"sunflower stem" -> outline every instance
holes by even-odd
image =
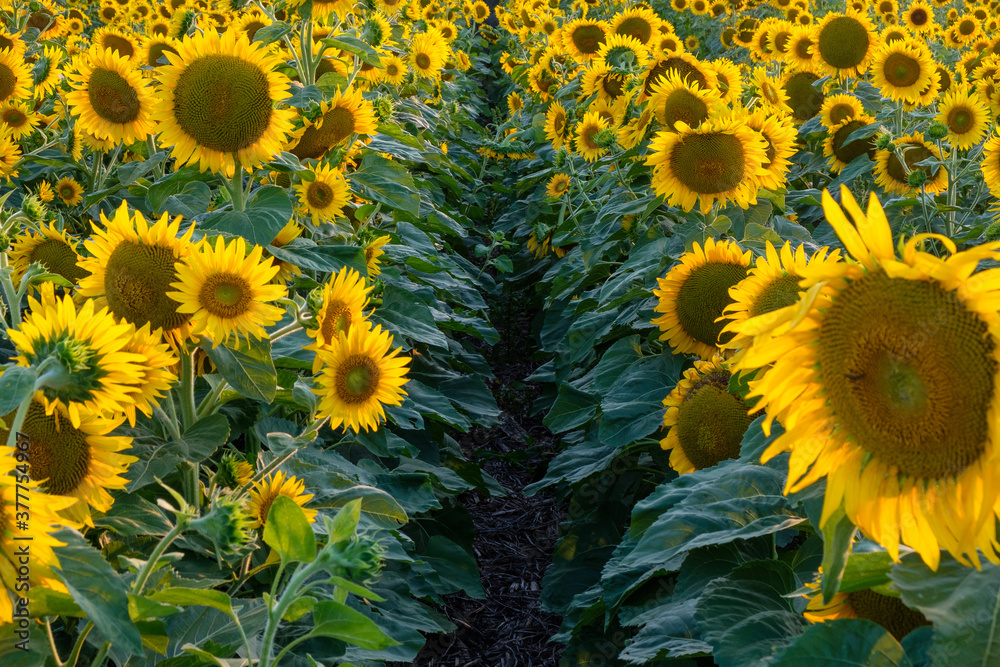
[[[111,643],[109,641],[105,641],[92,662],[92,667],[100,667],[103,665],[109,651],[111,647]]]
[[[11,323],[14,328],[20,329],[22,323],[20,305],[20,301],[14,288],[13,283],[9,274],[4,274],[0,276],[0,282],[9,311],[11,314]]]
[[[234,173],[231,181],[227,183],[234,211],[245,211],[245,203],[242,179],[242,165],[238,156],[234,155],[235,163]]]
[[[31,391],[20,403],[14,417],[13,423],[8,426],[10,427],[6,444],[8,451],[17,451],[11,448],[16,447],[18,433],[23,425],[28,410],[34,398],[35,391]],[[39,388],[37,380],[34,388]]]
[[[194,350],[186,351],[181,355],[181,374],[179,390],[179,395],[181,411],[182,426],[185,431],[194,423],[196,414],[194,391],[194,365],[193,360]]]
[[[175,440],[180,440],[181,436],[174,418],[169,415],[159,406],[153,406],[153,414],[162,421],[171,437]]]
[[[187,526],[189,519],[188,515],[180,514],[177,518],[177,524],[161,540],[154,549],[150,556],[138,574],[131,591],[133,595],[140,596],[157,563],[171,543],[178,538]]]
[[[52,631],[50,619],[46,617],[45,622],[46,632],[52,654],[57,666],[58,667],[62,667],[64,664],[59,657],[59,653],[55,643],[54,635]]]
[[[78,661],[80,653],[86,638],[94,627],[92,622],[88,622],[87,624],[81,632],[76,641],[70,655],[65,664],[66,667],[75,667]]]
[[[213,413],[217,406],[218,400],[222,393],[228,385],[226,379],[221,379],[216,387],[212,389],[210,393],[206,396],[198,407],[196,414],[196,419],[201,419]]]

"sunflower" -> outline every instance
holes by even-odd
[[[662,23],[661,19],[648,7],[640,5],[623,11],[610,20],[610,32],[615,35],[625,35],[635,39],[644,46],[650,46],[653,39],[659,34]]]
[[[130,338],[128,324],[118,322],[105,308],[97,311],[93,300],[88,300],[78,309],[70,295],[57,299],[51,282],[40,285],[41,301],[28,297],[30,312],[23,321],[19,330],[8,329],[8,335],[20,353],[16,360],[23,366],[40,367],[45,361],[47,369],[53,358],[60,362],[54,372],[59,377],[43,389],[41,396],[48,415],[60,406],[65,408],[74,426],[79,427],[82,414],[89,410],[97,413],[120,412],[124,406],[133,403],[129,385],[140,372],[143,356],[123,351]]]
[[[654,311],[663,315],[652,320],[663,331],[659,340],[666,340],[674,353],[693,353],[706,360],[719,353],[720,335],[725,324],[721,319],[725,308],[733,302],[730,289],[746,278],[751,256],[749,251],[744,252],[734,241],[716,241],[710,237],[703,247],[695,241],[692,252],[685,252],[664,278],[658,278],[658,288],[652,291],[659,301]]]
[[[271,247],[280,248],[286,246],[300,236],[303,232],[303,227],[293,220],[289,220],[270,243]],[[291,279],[294,275],[301,274],[301,268],[294,264],[274,258],[273,260],[280,269],[272,281],[282,284]],[[265,250],[262,257],[272,257],[272,255]]]
[[[879,36],[880,43],[884,45],[892,42],[901,41],[912,41],[912,37],[905,28],[897,26],[892,26],[890,25],[883,29]]]
[[[786,104],[790,109],[790,116],[798,124],[805,122],[818,114],[822,107],[825,97],[823,91],[815,85],[820,79],[819,75],[810,71],[796,71],[788,68],[782,77],[779,86],[787,99]]]
[[[78,60],[78,73],[71,77],[75,89],[66,96],[73,115],[79,117],[80,128],[102,139],[110,139],[128,144],[145,139],[152,129],[151,113],[152,95],[138,70],[116,52],[109,49],[101,50],[95,47],[86,57]]]
[[[870,65],[873,84],[880,88],[884,96],[896,101],[915,103],[931,81],[931,77],[935,70],[934,60],[926,48],[916,41],[899,41],[886,44],[876,50]]]
[[[861,101],[852,95],[848,94],[836,94],[825,98],[820,111],[821,122],[828,131],[846,121],[861,117],[864,113]]]
[[[597,135],[608,127],[607,121],[596,112],[587,112],[576,128],[575,145],[576,152],[589,162],[598,161],[608,150],[597,143]]]
[[[12,139],[19,140],[33,133],[41,121],[30,103],[10,101],[0,104],[0,123],[5,125],[9,134]]]
[[[778,82],[767,75],[767,68],[764,66],[759,66],[754,69],[753,75],[750,80],[750,85],[756,89],[761,99],[768,108],[777,113],[791,113],[791,108],[788,104],[788,96]]]
[[[967,84],[957,84],[947,93],[941,97],[939,104],[939,112],[936,120],[948,128],[948,138],[951,144],[960,149],[969,149],[981,141],[988,127],[990,120],[989,114],[977,96],[972,95]]]
[[[368,244],[364,248],[368,275],[374,278],[381,274],[380,257],[386,252],[382,249],[391,239],[390,235],[383,235],[378,237]]]
[[[875,136],[876,130],[872,129],[871,134],[848,141],[853,134],[859,130],[874,123],[874,119],[866,114],[849,119],[833,127],[829,128],[828,135],[824,142],[823,153],[828,159],[828,164],[833,173],[838,173],[849,164],[862,155],[866,155],[873,160],[875,156]]]
[[[663,59],[682,51],[684,50],[683,41],[675,34],[670,32],[668,33],[662,33],[653,39],[652,46],[652,52],[658,59]]]
[[[742,369],[766,368],[750,391],[768,411],[763,430],[769,434],[773,419],[780,419],[787,429],[762,455],[764,462],[783,450],[791,452],[786,492],[794,492],[826,477],[826,488],[820,529],[840,506],[849,519],[898,561],[901,542],[917,551],[932,570],[937,568],[942,546],[961,562],[979,564],[978,548],[996,562],[994,509],[1000,487],[995,418],[1000,405],[997,382],[1000,321],[995,304],[1000,295],[996,269],[987,269],[970,278],[981,259],[995,259],[1000,244],[988,243],[960,253],[948,238],[936,237],[950,254],[945,259],[916,249],[928,235],[918,235],[902,246],[899,259],[889,225],[878,200],[872,195],[865,215],[846,187],[841,188],[842,203],[854,219],[853,225],[827,192],[822,197],[827,218],[856,262],[804,269],[800,287],[807,292],[800,305],[784,309],[757,338],[740,363]]]
[[[743,436],[754,419],[747,404],[739,396],[728,391],[731,374],[727,364],[717,355],[710,361],[695,361],[694,367],[688,370],[663,402],[664,409],[663,427],[669,429],[665,438],[660,441],[661,448],[670,452],[669,466],[681,475],[714,466],[724,460],[738,457]]]
[[[304,507],[313,498],[313,494],[304,494],[304,482],[293,476],[286,477],[284,471],[279,471],[272,475],[268,475],[254,485],[249,494],[246,510],[253,522],[249,527],[254,528],[263,527],[266,523],[267,517],[274,500],[280,495],[285,495],[301,507],[310,523],[314,522],[318,512]]]
[[[296,132],[289,150],[300,159],[320,159],[332,148],[346,141],[353,135],[370,135],[375,133],[377,129],[375,111],[372,103],[364,99],[360,90],[348,88],[342,92],[338,89],[337,93],[328,101],[324,101],[320,107],[320,118],[315,121],[307,121],[304,128]]]
[[[33,81],[32,74],[27,62],[16,52],[9,48],[5,48],[0,51],[0,102],[5,102],[26,99],[31,95],[29,91]]]
[[[648,106],[644,106],[640,114],[626,123],[623,127],[616,131],[616,141],[624,150],[630,150],[639,144],[645,137],[646,133],[652,122],[654,116],[652,111]]]
[[[815,26],[796,26],[791,29],[785,59],[788,64],[799,69],[811,69],[816,67],[819,59],[816,53],[816,33]]]
[[[381,63],[384,68],[383,80],[394,85],[400,85],[404,80],[409,71],[405,62],[398,56],[393,53],[381,59]]]
[[[43,100],[53,92],[61,80],[62,71],[59,66],[62,62],[65,54],[63,50],[56,46],[45,46],[40,55],[35,57],[32,73],[33,94],[36,100]]]
[[[125,418],[108,419],[99,413],[84,409],[74,424],[67,410],[58,403],[48,410],[43,392],[39,391],[31,403],[19,432],[27,437],[30,446],[27,450],[28,475],[46,494],[73,500],[60,513],[75,522],[93,526],[90,511],[108,512],[114,502],[108,490],[125,488],[127,481],[124,477],[129,464],[138,461],[136,457],[120,453],[131,446],[131,437],[108,436]],[[0,427],[0,441],[5,442],[10,432]],[[4,423],[12,423],[14,414],[4,416]]]
[[[399,355],[399,348],[392,348],[392,336],[378,325],[373,328],[353,325],[347,333],[340,333],[337,342],[316,352],[324,367],[317,380],[318,387],[314,391],[321,396],[317,416],[330,418],[330,427],[335,428],[342,425],[355,431],[377,430],[384,413],[384,405],[396,406],[401,404],[406,393],[402,387],[407,382],[406,373],[410,359]]]
[[[13,271],[11,276],[16,286],[29,266],[34,263],[39,263],[49,272],[59,275],[75,284],[90,274],[87,270],[76,265],[81,259],[76,249],[79,242],[67,235],[65,231],[56,229],[54,221],[47,227],[41,226],[38,234],[30,230],[26,230],[14,238],[9,253],[10,265]]]
[[[54,194],[51,186],[48,181],[42,181],[38,188],[37,194],[41,201],[46,203],[51,202],[54,198]]]
[[[422,78],[436,79],[440,78],[442,69],[449,55],[449,47],[437,32],[432,31],[415,35],[410,45],[410,52],[409,63],[415,73]]]
[[[59,564],[54,548],[65,545],[51,534],[68,523],[57,513],[77,502],[71,498],[46,497],[45,502],[31,502],[41,491],[38,484],[17,475],[16,468],[18,463],[13,455],[0,456],[0,624],[10,624],[14,621],[12,599],[23,597],[25,579],[18,579],[18,568],[23,566],[24,544],[30,544],[30,567],[27,575],[29,585],[44,587],[66,592],[65,587],[53,571]],[[30,504],[30,521],[16,523],[17,512],[23,512],[26,498]]]
[[[643,91],[646,95],[651,95],[653,87],[661,77],[668,75],[672,72],[676,72],[684,79],[696,84],[704,89],[716,89],[717,81],[714,71],[708,64],[698,60],[695,56],[684,53],[677,53],[658,61],[651,61],[644,78]]]
[[[138,41],[124,31],[111,27],[104,27],[96,30],[93,35],[91,41],[97,51],[109,50],[117,52],[121,59],[128,60],[132,59],[140,49]]]
[[[1000,198],[1000,133],[996,133],[983,145],[983,154],[984,158],[980,165],[984,181],[994,197]]]
[[[644,68],[648,62],[650,57],[648,49],[638,40],[628,35],[611,35],[600,47],[591,62],[597,67],[606,66],[612,69],[622,69],[627,70]]]
[[[551,98],[549,91],[556,83],[552,73],[543,63],[538,63],[529,69],[528,73],[528,77],[531,89],[539,93],[542,100],[547,100]]]
[[[142,371],[132,384],[132,397],[135,403],[125,406],[125,414],[130,424],[135,426],[136,408],[150,418],[153,413],[152,408],[159,405],[158,399],[163,396],[163,391],[168,391],[177,380],[177,376],[170,369],[178,364],[179,360],[172,352],[169,344],[164,342],[160,331],[153,331],[148,322],[138,328],[133,324],[131,328],[131,338],[122,351],[137,353],[145,357],[146,361],[140,364]]]
[[[74,206],[80,203],[83,199],[82,195],[84,191],[83,187],[73,178],[67,176],[59,180],[55,187],[56,194],[65,205],[70,206]]]
[[[566,137],[566,133],[567,117],[565,109],[559,102],[553,102],[549,107],[546,113],[544,130],[546,139],[550,141],[554,150],[558,150],[562,147]]]
[[[842,618],[859,618],[871,621],[885,629],[898,641],[919,627],[931,625],[922,613],[906,606],[899,597],[886,595],[867,588],[850,592],[836,593],[828,604],[824,604],[820,591],[809,597],[809,602],[803,614],[806,619],[814,624]]]
[[[511,117],[522,110],[524,107],[524,102],[520,95],[515,91],[509,94],[506,99],[509,113]]]
[[[581,92],[586,95],[595,95],[598,99],[615,100],[625,95],[626,85],[625,76],[612,70],[607,65],[595,66],[593,64],[584,71],[580,82]]]
[[[917,0],[910,5],[903,13],[903,21],[907,27],[917,33],[929,33],[934,31],[934,12],[932,6],[922,0]]]
[[[796,150],[796,131],[789,117],[770,114],[761,109],[746,117],[746,125],[761,134],[766,143],[765,156],[762,166],[765,173],[760,175],[760,187],[770,190],[779,190],[786,182],[790,159]]]
[[[110,221],[101,211],[100,222],[104,229],[93,223],[93,236],[84,243],[91,255],[80,262],[80,267],[90,273],[80,281],[80,294],[106,304],[114,315],[138,327],[149,324],[152,329],[161,329],[168,333],[186,334],[189,315],[178,311],[178,305],[167,296],[171,283],[178,279],[177,267],[191,252],[190,239],[194,231],[193,223],[183,235],[178,237],[182,217],[176,216],[172,221],[166,212],[151,227],[139,211],[131,213],[124,201]]]
[[[792,22],[785,20],[780,20],[770,23],[768,36],[774,51],[776,59],[780,60],[786,57],[789,49],[793,26]]]
[[[227,244],[222,237],[217,237],[214,249],[206,239],[197,251],[190,254],[177,267],[178,281],[170,284],[179,291],[165,294],[180,304],[176,312],[191,315],[192,334],[205,332],[213,339],[213,349],[235,334],[238,347],[240,334],[258,339],[268,337],[264,327],[277,323],[283,317],[283,310],[268,303],[286,296],[286,286],[269,282],[280,269],[270,259],[262,261],[262,247],[256,246],[247,254],[246,242],[241,236]]]
[[[835,264],[841,260],[840,250],[830,251],[825,246],[808,258],[804,245],[800,245],[793,253],[790,242],[786,242],[778,252],[768,240],[765,250],[765,256],[757,258],[755,265],[746,278],[730,289],[729,293],[734,301],[723,310],[727,322],[721,332],[733,335],[723,347],[732,350],[742,350],[751,346],[755,332],[768,324],[771,314],[799,302],[802,289],[798,286],[804,271],[809,265],[816,269],[827,264]]]
[[[289,96],[287,76],[274,71],[280,60],[258,43],[251,44],[245,35],[230,30],[220,36],[216,31],[205,31],[176,43],[177,53],[165,53],[170,63],[157,69],[161,84],[152,116],[158,123],[156,130],[161,145],[173,147],[172,154],[181,163],[198,162],[201,171],[208,169],[230,176],[234,175],[236,159],[244,166],[258,166],[278,153],[291,127],[292,110],[274,108],[274,104]]]
[[[742,98],[742,76],[739,67],[734,63],[727,59],[720,59],[709,63],[716,78],[716,89],[721,97],[722,101],[728,104],[735,104]]]
[[[354,269],[344,267],[323,286],[322,299],[316,318],[316,328],[307,330],[308,335],[314,338],[314,343],[303,348],[316,352],[325,347],[337,344],[341,333],[348,333],[353,325],[367,322],[364,309],[368,304],[368,293],[372,288],[366,285],[365,279]],[[313,373],[317,373],[322,365],[321,359],[315,355],[313,365]]]
[[[554,198],[559,198],[566,194],[570,187],[570,175],[561,173],[553,176],[549,181],[546,187],[546,196]]]
[[[156,68],[169,64],[168,53],[177,54],[177,40],[165,35],[159,35],[150,31],[148,39],[144,40],[138,53],[133,60],[139,67],[149,67]],[[151,77],[155,74],[151,71],[146,74]]]
[[[876,184],[882,186],[886,192],[901,195],[909,195],[919,193],[922,189],[908,184],[908,175],[915,171],[923,171],[927,180],[922,186],[925,193],[932,194],[945,190],[948,184],[948,172],[943,166],[918,166],[919,163],[930,158],[943,159],[936,145],[924,140],[922,132],[915,132],[895,140],[896,150],[881,149],[876,152],[874,173]]]
[[[856,75],[865,70],[871,57],[874,44],[873,27],[868,18],[864,15],[848,9],[845,13],[829,12],[816,28],[815,45],[816,52],[819,56],[818,64],[822,64],[828,72],[842,78]]]
[[[755,202],[760,176],[764,173],[763,162],[766,157],[766,143],[762,136],[737,116],[707,121],[699,129],[691,129],[678,122],[678,132],[658,132],[651,144],[651,152],[646,158],[645,164],[655,167],[652,174],[652,186],[657,194],[665,196],[669,205],[679,206],[689,212],[699,199],[702,212],[708,212],[716,200],[724,204],[734,200],[742,209]]]
[[[609,29],[607,24],[601,21],[596,21],[583,18],[579,18],[564,25],[562,29],[563,46],[566,52],[578,62],[586,63],[596,56],[602,45],[606,40]]]
[[[720,114],[725,105],[715,91],[706,91],[699,86],[684,79],[676,72],[672,72],[668,75],[660,78],[658,83],[653,88],[653,93],[647,104],[653,111],[657,121],[669,129],[674,130],[676,122],[681,122],[691,128],[697,128],[705,121]]]
[[[343,215],[344,206],[348,203],[350,192],[348,181],[340,170],[326,166],[318,166],[313,173],[315,177],[313,181],[303,181],[295,187],[299,200],[300,205],[312,216],[314,225],[318,225]]]

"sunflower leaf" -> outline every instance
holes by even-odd
[[[12,366],[6,368],[0,376],[0,416],[9,414],[17,409],[20,404],[25,398],[33,393],[36,377],[35,370],[28,367]]]
[[[203,340],[202,347],[216,366],[220,374],[235,389],[250,399],[271,402],[277,393],[277,375],[271,357],[270,343],[266,340],[253,341],[241,340],[240,349],[234,349],[221,345],[213,349],[209,340]]]
[[[902,646],[885,630],[871,621],[859,619],[838,619],[808,627],[805,632],[779,651],[770,663],[771,667],[796,667],[806,664],[817,667],[912,667],[911,663]]]
[[[316,539],[308,519],[300,506],[293,499],[278,493],[269,510],[263,536],[265,542],[279,554],[283,562],[312,562],[316,556]]]
[[[850,521],[841,507],[832,515],[828,519],[823,529],[824,549],[822,568],[823,574],[821,587],[824,605],[829,603],[838,591],[842,580],[857,529]]]

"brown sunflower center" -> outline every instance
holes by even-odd
[[[79,258],[74,249],[62,240],[46,239],[33,248],[29,256],[29,262],[40,262],[48,271],[58,274],[74,283],[90,274],[87,271],[77,266]]]
[[[891,85],[899,88],[911,86],[916,83],[920,76],[921,72],[921,66],[919,60],[902,53],[892,53],[886,60],[883,67],[883,73],[887,82]]]
[[[841,16],[833,19],[823,27],[818,36],[818,51],[824,62],[837,69],[847,69],[859,66],[865,59],[868,53],[871,42],[871,38],[865,26],[858,20],[849,16]]]
[[[923,8],[918,7],[910,12],[909,17],[911,24],[917,27],[921,27],[927,24],[929,16],[927,11]]]
[[[188,64],[177,79],[173,104],[173,118],[184,132],[206,148],[226,153],[233,153],[254,145],[267,132],[272,114],[272,103],[267,75],[259,66],[236,56],[217,54],[210,54],[199,58]]]
[[[868,137],[853,140],[848,143],[847,139],[856,131],[866,125],[862,120],[853,120],[840,126],[835,132],[833,137],[832,148],[835,157],[845,165],[864,154],[868,154],[871,159],[874,155],[874,134]]]
[[[881,626],[899,641],[913,630],[931,624],[921,612],[909,608],[898,598],[877,593],[869,589],[848,593],[848,601],[858,618],[869,620]]]
[[[329,303],[326,308],[324,314],[323,321],[320,327],[320,333],[324,341],[329,342],[337,340],[340,332],[348,333],[352,322],[352,318],[348,304],[340,300],[334,300]],[[366,261],[370,260],[368,259],[366,251]]]
[[[140,110],[140,104],[136,90],[130,85],[128,81],[117,72],[101,68],[95,68],[92,72],[88,84],[88,95],[90,103],[97,115],[108,122],[118,124],[125,124],[133,121],[138,117]]]
[[[375,361],[368,356],[361,354],[356,354],[345,360],[337,370],[335,377],[335,388],[338,397],[344,402],[352,405],[363,403],[373,396],[377,388],[381,373]]]
[[[70,184],[65,184],[58,189],[58,193],[61,198],[66,201],[74,199],[77,195],[77,192],[74,186]]]
[[[297,145],[292,151],[299,159],[317,159],[321,157],[331,148],[347,138],[355,131],[355,117],[352,109],[342,106],[336,106],[325,113],[320,127],[312,126],[306,129]]]
[[[178,303],[165,295],[171,290],[170,283],[177,280],[175,269],[176,260],[171,249],[132,241],[122,241],[109,256],[105,271],[105,293],[109,308],[114,315],[140,326],[148,322],[154,330],[161,327],[165,330],[175,329],[188,320],[190,315],[177,313]]]
[[[421,52],[416,54],[415,59],[415,63],[418,68],[423,71],[430,69],[431,65],[431,60],[430,55],[426,53]]]
[[[102,41],[105,48],[117,51],[121,57],[130,58],[134,55],[135,48],[131,41],[121,36],[112,34],[107,34]]]
[[[27,116],[18,109],[8,109],[4,111],[2,118],[2,122],[13,128],[18,128],[24,125],[27,121]]]
[[[659,110],[660,120],[669,127],[673,127],[676,122],[681,121],[693,128],[700,126],[702,122],[708,118],[708,108],[705,102],[688,90],[684,89],[679,89],[672,92],[664,98]]]
[[[17,77],[15,73],[9,66],[4,63],[0,62],[0,100],[5,100],[13,94],[17,81]]]
[[[711,262],[695,268],[684,282],[678,291],[676,306],[677,317],[685,333],[695,340],[710,346],[717,345],[725,322],[715,322],[722,314],[724,309],[734,301],[728,290],[747,277],[747,268],[737,264]],[[727,340],[732,336],[727,333],[723,338]]]
[[[986,324],[963,304],[956,294],[931,281],[895,279],[878,270],[851,283],[825,312],[816,345],[825,393],[845,436],[883,463],[897,467],[900,473],[913,478],[938,479],[954,476],[980,458],[989,434],[988,416],[995,388],[993,379],[997,368],[993,341]]]
[[[581,53],[585,55],[589,55],[597,53],[601,46],[605,41],[605,34],[599,25],[583,25],[575,28],[571,34],[571,40],[576,49]]]
[[[761,291],[752,304],[749,310],[749,316],[754,317],[774,311],[798,303],[800,289],[799,284],[800,278],[792,275],[784,275],[774,279]]]
[[[652,36],[653,28],[647,20],[639,16],[634,16],[625,19],[620,23],[616,29],[616,34],[621,35],[627,35],[636,39],[644,45],[648,43]]]
[[[891,177],[899,183],[907,183],[908,172],[920,170],[924,172],[929,180],[934,180],[940,167],[934,166],[916,166],[919,162],[935,156],[929,149],[922,145],[914,145],[905,146],[904,158],[906,165],[905,169],[896,152],[890,154],[886,170]]]
[[[813,85],[821,77],[810,72],[800,72],[789,77],[784,86],[785,93],[788,97],[788,104],[792,110],[793,117],[799,121],[805,121],[815,116],[820,110],[825,99],[824,94]]]
[[[837,125],[846,120],[855,117],[855,107],[848,103],[837,103],[830,108],[829,114],[829,118],[832,125]]]
[[[311,208],[315,209],[322,210],[329,206],[335,197],[332,188],[326,183],[319,181],[314,181],[307,186],[306,193],[307,202]]]
[[[743,436],[753,419],[748,413],[748,407],[741,398],[728,392],[728,385],[731,375],[728,371],[717,370],[703,377],[688,391],[679,407],[677,426],[680,446],[694,467],[699,470],[713,466],[724,460],[738,457]]]
[[[241,316],[248,311],[253,301],[252,289],[246,279],[233,273],[223,272],[213,274],[207,277],[199,293],[198,303],[210,313],[224,319],[230,319]]]
[[[739,137],[729,134],[716,132],[703,134],[690,134],[675,145],[670,156],[670,172],[689,189],[700,194],[715,194],[733,190],[739,186],[745,174],[744,149]]]
[[[976,24],[973,20],[969,19],[964,19],[958,24],[957,28],[959,33],[963,36],[967,36],[971,35],[975,32],[976,28]]]
[[[56,414],[46,416],[43,403],[33,401],[28,410],[21,432],[28,436],[29,447],[27,451],[30,477],[33,481],[40,481],[48,493],[56,495],[67,495],[73,493],[88,475],[91,461],[91,450],[84,432],[73,427],[65,416],[57,421]]]
[[[970,131],[973,127],[975,123],[975,111],[969,107],[957,106],[950,110],[946,119],[946,123],[950,132],[957,135],[961,135]]]
[[[794,45],[794,52],[798,58],[805,60],[811,60],[813,56],[811,48],[814,44],[813,40],[808,37],[802,37],[797,40]]]

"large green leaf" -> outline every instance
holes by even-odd
[[[268,244],[267,249],[277,259],[294,264],[303,269],[334,273],[338,271],[345,266],[355,269],[363,276],[367,276],[367,266],[363,248],[347,245],[318,245],[307,239],[296,239],[291,242],[279,247]]]
[[[778,650],[774,658],[769,664],[773,667],[801,667],[805,665],[812,667],[913,667],[902,646],[885,630],[871,621],[859,619],[838,619],[811,626],[787,646]]]
[[[1000,663],[1000,566],[983,562],[981,571],[963,565],[944,553],[936,572],[931,570],[915,552],[902,557],[901,562],[892,569],[890,576],[904,603],[911,608],[919,610],[934,626],[933,643],[929,652],[933,664],[937,666],[980,665],[994,665]]]
[[[319,509],[336,509],[341,508],[356,500],[361,502],[360,511],[379,525],[392,529],[397,528],[409,520],[405,511],[395,499],[384,490],[365,485],[355,485],[347,488],[334,490],[324,489],[318,490],[314,498],[310,503],[310,508]]]
[[[544,425],[555,433],[568,431],[586,424],[596,413],[598,406],[598,398],[587,392],[575,388],[567,383],[562,383],[559,387],[556,400],[543,420]]]
[[[387,635],[369,618],[357,611],[341,603],[327,600],[317,603],[312,614],[314,626],[309,635],[334,638],[367,649],[376,650],[395,645],[396,641]]]
[[[223,345],[213,348],[210,340],[203,339],[201,345],[217,368],[220,375],[224,377],[232,387],[248,398],[270,402],[274,399],[277,389],[277,375],[271,357],[269,340],[240,340],[240,348],[236,349]]]
[[[445,586],[442,590],[447,593],[463,591],[471,597],[478,599],[485,599],[486,595],[481,582],[477,565],[475,559],[463,548],[454,542],[440,535],[435,535],[429,539],[425,550],[420,556],[425,562],[433,568]]]
[[[371,152],[363,158],[360,168],[350,175],[350,185],[359,195],[367,199],[381,203],[391,209],[397,209],[418,216],[420,201],[417,188],[412,177],[403,166],[396,162]]]
[[[232,609],[232,599],[223,591],[177,587],[171,587],[157,591],[149,596],[153,600],[163,603],[180,607],[199,606],[210,607],[223,612],[232,618],[236,619]]]
[[[170,530],[172,526],[169,520],[162,510],[156,505],[136,494],[126,494],[116,499],[110,510],[104,515],[94,519],[94,526],[108,528],[121,535],[131,537],[142,535],[166,535]]]
[[[293,208],[287,193],[284,189],[270,184],[254,190],[247,202],[245,211],[227,210],[207,217],[200,226],[202,230],[216,230],[224,233],[244,237],[249,244],[265,246],[271,243],[277,234],[292,216]]]
[[[697,603],[695,616],[705,641],[712,645],[714,662],[720,667],[752,667],[766,664],[765,659],[784,643],[802,632],[807,623],[793,601],[784,596],[797,588],[795,576],[789,567],[780,561],[768,560],[741,565],[728,576],[711,582]]]
[[[212,414],[196,422],[184,432],[182,439],[187,447],[190,460],[199,462],[209,457],[220,447],[226,443],[230,432],[228,420],[223,414]]]
[[[676,355],[659,354],[644,357],[637,361],[614,384],[601,404],[603,414],[599,429],[600,440],[608,446],[623,446],[654,433],[661,427],[663,418],[663,400],[674,386],[682,366],[682,358]]]
[[[141,654],[143,650],[140,633],[129,616],[129,604],[126,584],[102,556],[100,552],[95,549],[75,530],[62,528],[53,535],[66,545],[55,549],[60,565],[54,570],[80,608],[84,610],[97,629],[110,641],[123,650]]]
[[[301,507],[288,496],[278,495],[270,507],[264,529],[263,540],[278,553],[283,562],[310,562],[316,558],[316,539],[309,521]]]
[[[36,375],[34,368],[15,366],[5,368],[0,376],[0,418],[16,410],[22,401],[33,392]]]

